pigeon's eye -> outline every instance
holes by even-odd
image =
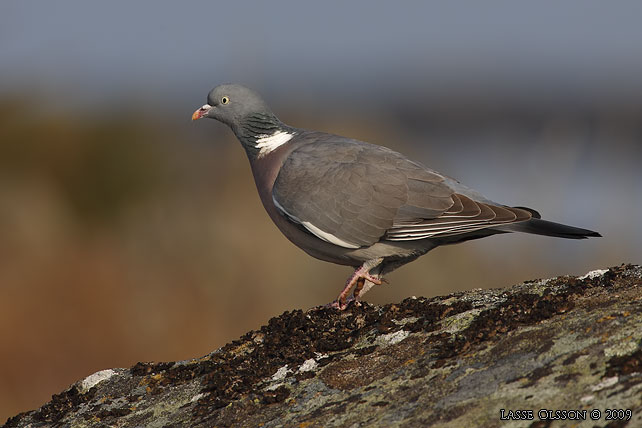
[[[223,98],[222,96],[221,103],[224,104],[228,104],[229,102],[229,97],[225,96]]]

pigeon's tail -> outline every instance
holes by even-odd
[[[600,233],[586,229],[571,226],[535,218],[524,222],[514,223],[505,227],[504,230],[514,232],[519,232],[572,239],[585,239],[589,237],[602,237]]]

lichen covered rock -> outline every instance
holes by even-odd
[[[177,426],[331,427],[520,426],[642,426],[642,267],[625,265],[581,276],[532,281],[504,289],[463,292],[435,298],[409,298],[400,303],[377,307],[366,304],[340,312],[327,308],[288,312],[205,357],[173,363],[140,363],[129,369],[103,370],[70,387],[37,410],[11,417],[4,427],[81,426],[154,427]],[[607,420],[608,409],[621,409],[624,413],[611,413],[617,420]]]

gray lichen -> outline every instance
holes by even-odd
[[[204,357],[176,363],[140,363],[129,369],[104,370],[76,383],[39,409],[10,418],[4,427],[133,427],[200,426],[323,427],[448,427],[479,426],[490,427],[561,426],[606,426],[606,409],[631,409],[631,420],[617,422],[618,426],[642,426],[642,267],[625,265],[607,270],[594,271],[581,277],[566,277],[532,281],[501,290],[478,290],[429,299],[412,297],[398,304],[375,307],[367,304],[340,312],[325,308],[284,313],[261,328]],[[540,410],[601,410],[598,420],[572,421],[566,420],[540,421]],[[502,408],[505,416],[511,410],[533,410],[532,420],[500,419]]]

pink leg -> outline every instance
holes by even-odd
[[[358,282],[353,293],[353,297],[356,303],[360,302],[360,298],[364,295],[375,285],[380,285],[383,283],[388,283],[388,281],[384,278],[379,275],[374,275],[375,278],[380,282],[374,283],[369,280],[364,280],[360,287]]]
[[[352,299],[347,299],[351,289],[355,287],[353,296],[354,300],[357,300],[366,281],[379,285],[383,281],[377,276],[370,275],[369,271],[379,265],[383,260],[383,258],[367,260],[362,266],[355,270],[355,271],[348,280],[344,288],[335,301],[328,306],[341,310],[345,310]]]
[[[361,292],[363,288],[366,283],[366,281],[364,278],[360,278],[357,282],[354,288],[353,295],[353,299],[355,302],[355,304],[359,302],[359,297]]]

